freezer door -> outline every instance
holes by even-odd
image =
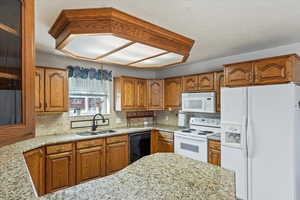
[[[222,152],[221,159],[221,166],[225,168],[235,172],[236,188],[236,194],[237,198],[243,200],[247,200],[247,157],[243,149],[230,147],[226,146],[221,146],[221,154]]]
[[[247,132],[248,138],[248,181],[249,200],[263,200],[267,199],[274,200],[296,200],[294,188],[295,178],[293,171],[294,171],[293,146],[293,124],[295,108],[293,93],[293,89],[294,85],[290,84],[283,84],[281,85],[259,86],[248,88],[248,128]]]
[[[242,124],[243,117],[247,116],[247,87],[241,87],[239,88],[221,88],[221,125],[222,123],[229,124]]]

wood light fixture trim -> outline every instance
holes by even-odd
[[[98,8],[94,9],[70,9],[62,11],[49,31],[49,34],[55,38],[56,42],[56,48],[66,54],[75,58],[104,63],[111,63],[129,67],[144,68],[149,68],[162,67],[185,62],[189,56],[194,40],[173,32],[120,11],[113,8]],[[98,36],[109,35],[122,39],[129,40],[127,44],[119,46],[101,55],[101,54],[93,58],[80,55],[65,49],[68,44],[78,36],[82,36],[83,35],[89,36],[92,35]],[[133,44],[140,44],[155,48],[163,52],[158,53],[155,55],[151,55],[126,63],[113,62],[105,60],[100,60],[103,58],[125,49]],[[140,62],[168,54],[169,53],[175,53],[178,58],[183,57],[177,60],[172,63],[151,66],[149,65],[139,65]]]

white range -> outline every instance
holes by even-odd
[[[180,131],[176,131],[174,135],[174,141],[175,145],[174,147],[175,153],[181,155],[197,160],[204,162],[207,162],[208,158],[207,153],[208,155],[207,146],[208,140],[208,136],[216,134],[220,134],[221,131],[220,126],[220,119],[204,118],[190,118],[189,129],[182,130]]]

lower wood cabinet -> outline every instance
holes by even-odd
[[[37,193],[39,196],[45,194],[45,153],[44,148],[38,148],[25,153],[24,154],[25,160],[32,179],[34,185]]]
[[[76,184],[82,183],[82,182],[99,177],[105,176],[105,142],[104,144],[105,139],[99,139],[95,140],[92,140],[77,142],[76,159]]]
[[[52,153],[54,149],[55,150],[59,152],[60,151],[65,151],[67,152],[58,153],[54,153],[46,156],[46,191],[47,193],[52,192],[68,187],[75,185],[75,154],[73,149],[70,151],[66,151],[68,146],[71,144],[66,144],[66,146],[62,145],[58,145],[58,146],[57,150],[55,146],[46,147],[47,151],[47,153]]]
[[[208,163],[219,166],[221,166],[221,146],[220,141],[212,140],[208,140]]]
[[[173,133],[160,131],[157,130],[153,130],[151,133],[151,154],[159,152],[174,152],[174,140]]]
[[[110,137],[106,139],[106,175],[109,175],[114,173],[126,167],[128,164],[129,159],[128,158],[128,137],[127,135],[125,136],[118,136]]]

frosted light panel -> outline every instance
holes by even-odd
[[[103,55],[128,43],[132,41],[109,35],[79,35],[77,36],[76,36],[66,45],[64,49],[73,53],[76,55],[83,57],[94,59],[99,56]]]
[[[183,56],[178,54],[173,53],[170,53],[157,57],[145,60],[141,62],[133,64],[132,66],[149,67],[156,67],[164,65],[172,64],[177,62],[181,62],[183,60]]]
[[[128,47],[114,53],[101,59],[101,61],[107,62],[111,62],[123,64],[128,64],[135,61],[159,54],[164,52],[166,51],[156,48],[152,47],[138,43],[135,43],[135,44],[128,46]]]

